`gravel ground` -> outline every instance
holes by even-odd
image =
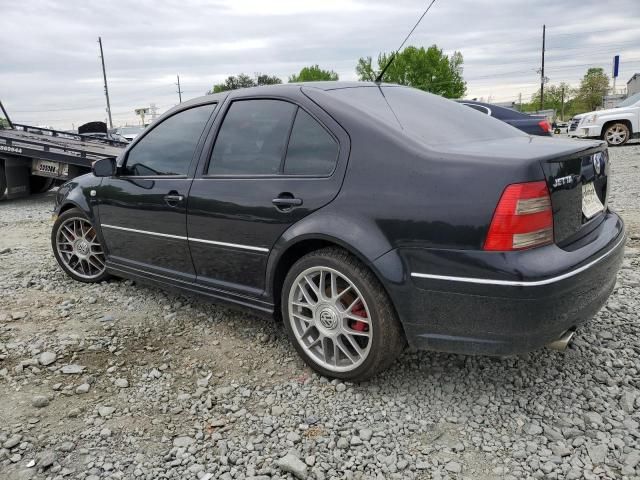
[[[51,194],[0,204],[0,478],[157,479],[333,478],[426,479],[450,478],[491,479],[549,478],[560,479],[640,478],[640,357],[638,316],[640,301],[640,144],[611,150],[614,178],[612,205],[626,218],[630,238],[618,283],[606,307],[578,334],[572,347],[564,353],[543,350],[524,356],[500,359],[407,351],[389,371],[364,384],[331,382],[312,373],[295,354],[281,326],[272,321],[121,280],[91,286],[72,281],[57,268],[49,246]]]

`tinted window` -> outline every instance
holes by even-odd
[[[312,117],[302,109],[298,109],[291,134],[287,150],[284,169],[284,174],[303,175],[328,175],[333,171],[338,152],[338,145],[328,132]]]
[[[329,94],[362,111],[370,113],[372,104],[377,105],[377,109],[382,109],[382,102],[388,102],[387,109],[390,115],[375,117],[380,121],[384,122],[391,128],[398,128],[398,123],[404,132],[432,145],[470,141],[480,141],[526,135],[512,127],[492,117],[475,111],[468,107],[442,97],[411,88],[386,86],[381,88],[375,87],[346,88],[328,91]],[[361,90],[357,96],[353,90]]]
[[[215,107],[215,103],[192,108],[176,114],[166,119],[156,126],[132,148],[128,154],[124,171],[125,175],[145,176],[154,175],[187,175],[198,141],[211,114]]]
[[[278,173],[284,156],[293,116],[297,107],[291,103],[274,100],[245,100],[232,103],[225,117],[217,137],[208,171],[211,174],[236,174],[249,175]]]

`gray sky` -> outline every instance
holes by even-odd
[[[314,64],[337,71],[343,80],[356,80],[355,66],[359,57],[395,49],[425,8],[428,1],[292,0],[181,1],[143,0],[133,1],[53,0],[0,1],[0,97],[15,121],[67,129],[82,122],[106,118],[97,37],[102,35],[115,125],[138,122],[132,109],[156,103],[160,113],[178,102],[174,75],[180,74],[184,99],[200,96],[214,84],[233,74],[258,72],[278,75],[284,80],[305,65]],[[519,92],[526,100],[538,86],[542,24],[547,23],[547,50],[546,73],[552,84],[564,81],[577,85],[588,66],[600,66],[610,73],[613,54],[618,53],[623,58],[618,86],[623,88],[631,74],[640,71],[640,0],[580,0],[438,0],[407,44],[428,46],[435,43],[449,53],[459,49],[464,57],[464,77],[468,84],[467,98],[480,97],[494,101],[517,100]]]

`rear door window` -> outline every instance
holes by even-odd
[[[279,173],[284,157],[293,119],[297,106],[280,100],[260,99],[235,101],[231,104],[221,126],[214,146],[207,173],[215,175],[267,175]]]
[[[299,108],[296,115],[287,150],[283,174],[288,175],[303,175],[326,176],[332,172],[336,164],[338,152],[338,145],[336,141],[323,126],[305,111]]]

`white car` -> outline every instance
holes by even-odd
[[[584,115],[582,114],[577,114],[568,121],[569,125],[568,126],[567,133],[569,137],[575,137],[576,135],[576,130],[579,124],[581,119]]]
[[[629,97],[616,106],[615,108],[590,112],[582,114],[576,129],[570,131],[570,136],[585,138],[599,138],[607,141],[609,146],[619,146],[624,144],[631,138],[640,138],[640,92]]]
[[[124,126],[126,127],[121,127],[117,129],[116,133],[127,139],[128,141],[132,141],[140,134],[144,131],[144,127],[130,126]]]

